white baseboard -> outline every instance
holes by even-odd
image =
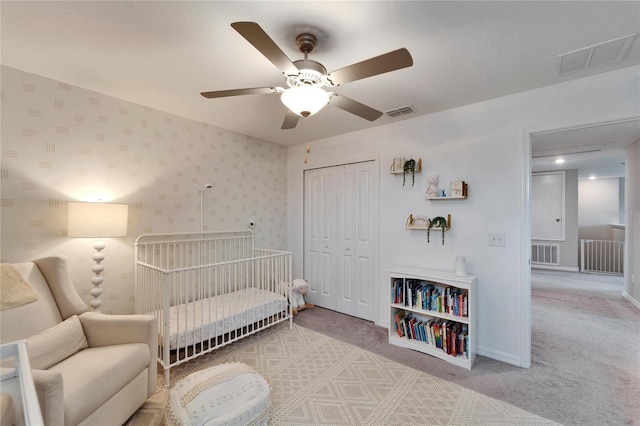
[[[556,270],[572,272],[579,272],[579,267],[568,267],[558,266],[548,265],[532,264],[531,267],[533,269],[539,269]]]
[[[503,362],[517,366],[522,367],[521,359],[517,356],[499,351],[492,350],[485,347],[477,346],[477,355],[483,356]]]
[[[632,303],[636,308],[640,310],[640,302],[639,302],[636,300],[629,294],[625,291],[623,291],[623,297]]]

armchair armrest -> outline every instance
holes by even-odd
[[[157,328],[157,320],[155,316],[147,315],[110,315],[91,312],[82,313],[79,317],[87,339],[89,347],[95,347],[131,343],[146,343],[156,352],[158,339]]]
[[[35,369],[31,370],[45,426],[64,426],[64,402],[63,381],[61,373]]]
[[[79,315],[89,347],[107,346],[131,343],[143,343],[148,345],[150,358],[149,371],[148,396],[152,395],[155,391],[157,376],[158,332],[157,317],[150,315],[110,315],[93,312],[86,312]]]

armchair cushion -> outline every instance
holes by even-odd
[[[65,319],[73,315],[78,315],[89,310],[87,305],[78,294],[71,279],[67,265],[66,258],[57,256],[59,257],[48,257],[35,260],[34,261],[40,271],[46,278],[50,291],[54,298],[62,318]]]
[[[79,319],[76,314],[66,320],[54,326],[32,336],[26,339],[31,367],[37,369],[46,369],[71,356],[77,352],[88,347],[88,343]]]

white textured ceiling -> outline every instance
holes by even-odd
[[[638,36],[623,61],[559,77],[555,56],[640,31],[640,2],[582,1],[509,2],[407,1],[351,2],[336,1],[186,2],[115,2],[1,1],[2,64],[67,83],[283,145],[294,145],[490,99],[640,63]],[[406,46],[415,60],[412,67],[338,86],[334,91],[382,111],[411,104],[416,113],[396,118],[384,116],[372,123],[330,105],[309,119],[307,136],[303,119],[294,130],[280,130],[285,111],[277,95],[254,95],[206,100],[198,94],[203,91],[285,85],[281,72],[229,25],[236,21],[257,21],[292,61],[303,57],[295,46],[295,36],[302,32],[313,32],[319,41],[310,58],[322,63],[330,71]]]

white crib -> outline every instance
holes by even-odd
[[[139,236],[135,243],[135,309],[137,314],[152,314],[158,317],[159,341],[158,361],[164,370],[165,388],[170,386],[170,368],[287,320],[291,329],[293,316],[289,302],[291,290],[284,284],[292,281],[292,252],[261,249],[256,249],[254,235],[251,231],[223,232],[168,234],[147,234]]]

